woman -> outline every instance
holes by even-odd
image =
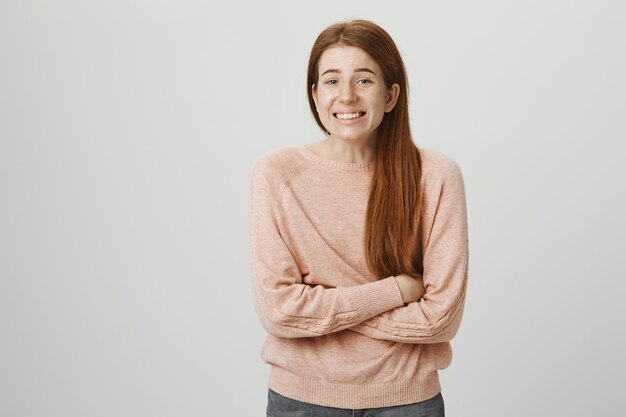
[[[409,130],[407,79],[400,53],[390,36],[380,27],[362,19],[330,26],[318,36],[310,55],[306,90],[314,118],[328,137],[316,143],[272,150],[258,158],[252,172],[249,220],[251,266],[253,278],[253,303],[267,334],[261,358],[270,365],[267,416],[356,416],[445,416],[438,371],[450,366],[452,355],[450,342],[459,328],[464,307],[468,267],[468,231],[463,177],[457,162],[440,152],[415,146]]]

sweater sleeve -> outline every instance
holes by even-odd
[[[282,238],[281,216],[276,207],[285,181],[277,179],[277,169],[261,158],[255,165],[252,171],[249,211],[249,237],[250,263],[252,275],[252,302],[263,326],[269,334],[283,338],[310,337],[325,335],[348,328],[388,310],[403,305],[402,296],[393,276],[376,281],[356,286],[327,288],[321,285],[314,286],[302,283],[302,274],[290,248]]]
[[[424,263],[423,280],[426,291],[422,299],[385,312],[352,327],[351,330],[356,331],[372,338],[408,343],[424,344],[446,342],[452,339],[458,331],[463,314],[468,274],[469,247],[466,200],[464,182],[461,170],[455,161],[451,160],[446,170],[447,174],[441,186],[440,196],[431,231],[424,254]]]

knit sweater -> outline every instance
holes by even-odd
[[[268,387],[286,397],[324,406],[354,409],[395,406],[429,399],[441,391],[438,371],[449,366],[452,359],[451,340],[457,333],[463,315],[468,273],[468,230],[463,176],[458,164],[450,157],[436,150],[420,147],[424,206],[422,219],[423,281],[426,293],[419,301],[404,304],[397,282],[393,276],[378,279],[367,267],[363,247],[364,221],[374,163],[349,163],[327,159],[315,153],[305,145],[277,148],[260,155],[252,168],[249,213],[249,244],[252,278],[252,303],[267,334],[261,353],[262,360],[271,365]]]

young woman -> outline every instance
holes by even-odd
[[[253,279],[253,303],[267,334],[261,357],[271,368],[268,389],[267,416],[445,416],[438,371],[449,366],[452,358],[450,341],[458,331],[464,307],[468,269],[468,230],[463,176],[457,162],[437,150],[416,147],[409,130],[407,79],[404,66],[396,45],[386,31],[370,21],[356,20],[327,27],[314,42],[308,67],[307,92],[313,117],[327,136],[320,142],[268,151],[257,160],[252,171],[249,220],[251,266]]]

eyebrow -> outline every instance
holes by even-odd
[[[357,72],[368,72],[374,75],[376,75],[375,72],[368,68],[364,67],[362,68],[358,68],[354,71]],[[340,70],[331,68],[325,71],[321,74],[322,76],[326,74],[327,73],[338,73],[342,72]]]

